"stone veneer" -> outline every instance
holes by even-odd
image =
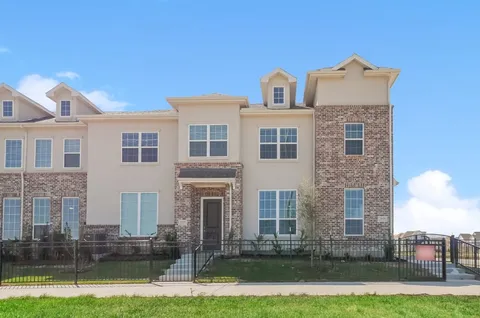
[[[230,214],[229,207],[229,191],[228,186],[219,188],[205,188],[184,184],[182,189],[181,189],[177,178],[181,168],[232,168],[236,169],[235,184],[232,190],[232,227],[234,239],[241,239],[243,223],[243,201],[242,176],[243,164],[236,162],[228,163],[195,163],[175,163],[175,228],[180,241],[199,243],[200,237],[201,197],[223,197],[223,238],[227,239],[229,235]],[[186,225],[180,224],[186,221]]]
[[[120,225],[92,225],[87,224],[87,225],[82,226],[81,230],[82,234],[86,235],[91,234],[106,234],[108,240],[115,240],[119,239]],[[157,226],[157,238],[160,240],[165,240],[166,234],[169,233],[173,233],[175,230],[175,226],[172,224],[161,224]],[[143,240],[149,237],[133,237],[132,240]],[[121,237],[126,239],[129,237]]]
[[[86,222],[87,178],[87,173],[81,172],[62,173],[46,172],[44,173],[24,173],[24,191],[22,225],[22,239],[31,239],[33,232],[32,226],[33,218],[33,198],[38,197],[49,197],[51,200],[51,206],[50,217],[51,231],[60,231],[62,219],[62,197],[79,197],[79,220],[81,225]],[[1,173],[0,178],[0,220],[2,220],[0,227],[0,238],[2,233],[3,219],[3,199],[9,197],[21,197],[21,173]]]
[[[332,106],[315,106],[315,183],[318,214],[316,227],[318,236],[344,239],[344,188],[364,188],[364,236],[358,237],[346,237],[350,239],[375,238],[383,238],[390,235],[390,214],[391,202],[390,193],[391,189],[390,164],[390,126],[389,119],[390,105],[380,106],[372,105]],[[364,123],[364,156],[344,156],[344,123]],[[387,218],[383,220],[378,217]]]

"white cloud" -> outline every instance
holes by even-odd
[[[46,96],[46,92],[51,89],[59,83],[58,81],[52,78],[44,77],[38,74],[32,74],[23,77],[19,82],[17,90],[24,94],[33,100],[44,106],[50,110],[55,110],[55,102],[54,102]]]
[[[58,80],[52,78],[44,77],[38,74],[31,74],[23,77],[19,82],[17,90],[44,106],[50,110],[55,110],[55,103],[46,96],[46,92],[48,91],[58,84],[60,84]],[[107,111],[123,110],[128,104],[127,102],[115,100],[108,92],[101,90],[95,90],[88,92],[84,91],[80,92],[93,103],[101,109]]]
[[[8,48],[4,47],[0,47],[0,54],[5,53],[9,53],[11,52]]]
[[[77,73],[70,71],[63,71],[65,72],[60,72],[56,73],[56,76],[60,78],[67,78],[71,80],[81,77]]]
[[[408,230],[422,230],[431,233],[448,234],[471,233],[474,231],[480,231],[480,200],[475,198],[461,198],[452,184],[450,176],[443,172],[437,170],[433,171],[427,171],[409,180],[407,185],[410,198],[405,202],[396,206],[395,211],[395,233],[404,232]]]
[[[86,92],[82,91],[81,93],[94,104],[101,109],[105,111],[116,111],[125,109],[128,104],[127,102],[114,100],[112,96],[106,92],[101,90],[95,90],[90,92]]]

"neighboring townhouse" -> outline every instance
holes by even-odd
[[[316,189],[317,218],[316,227],[318,236],[349,239],[364,238],[382,238],[393,233],[393,213],[392,110],[390,91],[400,71],[396,69],[377,67],[355,54],[338,65],[307,72],[303,103],[297,104],[297,78],[278,68],[260,79],[263,103],[251,104],[246,96],[214,94],[191,97],[167,97],[172,110],[120,112],[103,112],[79,92],[62,83],[45,94],[56,103],[56,111],[52,112],[5,84],[0,85],[1,116],[0,121],[0,191],[1,235],[3,239],[40,237],[45,229],[62,232],[67,225],[75,238],[82,233],[106,233],[108,238],[162,236],[168,231],[176,230],[180,240],[194,242],[203,240],[219,248],[221,238],[252,239],[257,234],[269,236],[277,232],[283,238],[298,236],[301,226],[296,210],[299,187],[303,180],[310,180]]]
[[[474,236],[472,234],[466,233],[461,233],[458,237],[458,239],[466,242],[470,243],[474,241]]]

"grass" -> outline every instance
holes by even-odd
[[[5,300],[0,300],[0,317],[95,317],[99,318],[106,317],[340,317],[360,317],[364,318],[373,317],[420,317],[424,318],[433,317],[437,318],[448,317],[478,317],[480,310],[480,298],[471,296],[326,296],[322,297],[304,296],[245,297],[190,297],[154,298],[132,297],[96,298],[89,296],[70,298],[53,298],[49,297],[33,298],[12,298]]]
[[[404,279],[437,280],[440,278],[430,275],[427,271],[417,267],[412,264],[403,263],[399,272],[398,263],[372,262],[343,262],[337,261],[332,264],[329,260],[320,262],[316,260],[313,269],[310,265],[310,261],[306,259],[272,258],[244,258],[242,259],[215,259],[212,265],[202,272],[196,281],[201,283],[212,282],[286,282],[313,281],[396,281]]]
[[[106,262],[98,262],[92,267],[78,274],[78,282],[86,284],[99,283],[126,282],[132,283],[147,282],[149,279],[149,261],[110,261]],[[47,283],[56,284],[72,284],[74,280],[74,274],[71,268],[54,267],[52,266],[12,265],[7,262],[2,270],[2,285],[15,285]],[[155,260],[153,263],[153,269],[152,273],[153,277],[157,277],[163,274],[165,270],[169,268],[173,261],[167,260]]]

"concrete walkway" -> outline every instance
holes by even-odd
[[[83,295],[93,295],[97,297],[106,297],[126,295],[131,296],[135,295],[140,296],[229,296],[252,295],[260,296],[279,295],[347,295],[377,294],[382,295],[404,294],[455,295],[473,295],[480,296],[480,281],[468,281],[463,281],[442,282],[374,283],[274,283],[208,284],[178,283],[169,283],[109,285],[84,285],[76,286],[72,285],[50,286],[10,286],[0,287],[0,298],[27,296],[38,297],[44,295],[63,297],[71,297]]]

